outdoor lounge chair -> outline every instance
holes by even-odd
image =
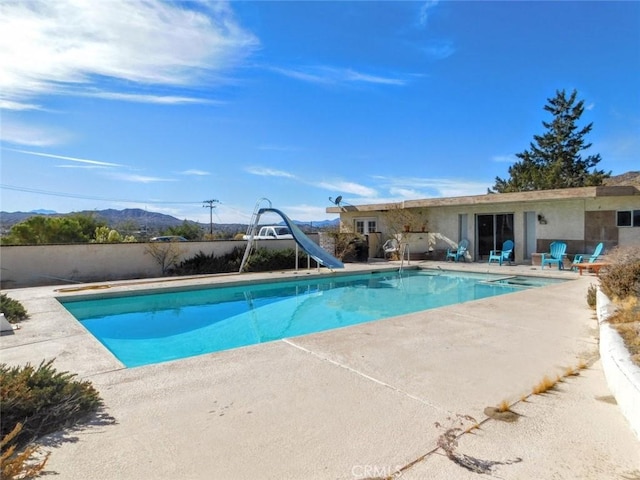
[[[451,258],[453,261],[458,262],[461,257],[466,263],[466,259],[465,255],[467,251],[470,242],[466,239],[464,239],[459,242],[457,250],[447,249],[447,252],[445,260],[447,261]]]
[[[604,246],[602,242],[595,247],[593,254],[590,255],[588,259],[585,263],[595,263],[602,252]],[[588,254],[577,254],[574,258],[573,263],[572,270],[577,270],[576,265],[583,262],[584,257]]]
[[[541,269],[544,269],[545,264],[557,264],[559,270],[564,270],[563,258],[565,254],[567,246],[565,242],[552,242],[550,245],[550,253],[543,253],[541,257]]]
[[[506,240],[502,246],[502,250],[492,250],[491,249],[488,264],[495,260],[498,261],[500,266],[502,266],[503,261],[507,261],[510,265],[511,263],[510,257],[513,251],[514,246],[514,242],[511,240]]]
[[[383,246],[384,256],[386,258],[395,252],[399,252],[399,243],[397,239],[393,238],[392,239],[388,239],[384,244]]]

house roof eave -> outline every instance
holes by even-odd
[[[384,211],[403,208],[419,208],[489,204],[499,204],[519,202],[527,202],[580,199],[617,196],[629,196],[640,195],[640,190],[635,186],[597,186],[595,187],[581,187],[551,190],[541,190],[524,192],[502,193],[490,193],[481,195],[433,198],[420,199],[391,203],[376,204],[352,205],[345,207],[330,207],[326,209],[326,213],[344,213],[352,211],[363,212]]]

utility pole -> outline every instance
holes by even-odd
[[[219,203],[219,201],[215,199],[212,199],[210,200],[203,201],[203,207],[205,208],[209,208],[210,210],[210,235],[213,235],[213,228],[212,213],[214,208],[216,208],[216,205],[213,205]]]

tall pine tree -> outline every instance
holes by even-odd
[[[585,137],[592,129],[592,123],[580,129],[576,124],[584,110],[584,101],[576,101],[577,93],[575,89],[568,98],[564,90],[556,92],[555,98],[549,99],[544,109],[552,114],[554,118],[551,122],[542,122],[547,131],[542,135],[534,135],[534,142],[529,143],[531,148],[515,155],[521,160],[511,166],[508,171],[510,179],[497,178],[493,191],[500,193],[602,185],[604,179],[610,177],[609,173],[594,168],[601,160],[600,154],[590,155],[583,159],[580,152],[591,148],[591,143],[585,143]]]

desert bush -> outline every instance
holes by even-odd
[[[630,355],[633,363],[640,367],[640,321],[634,321],[636,322],[620,323],[613,324],[613,326],[621,336]]]
[[[630,296],[640,297],[640,246],[633,246],[614,249],[607,257],[610,264],[600,275],[600,285],[603,292],[611,299],[624,299]]]
[[[49,453],[46,454],[42,460],[33,458],[39,453],[38,448],[30,445],[26,447],[21,451],[17,451],[15,445],[11,444],[12,440],[22,431],[22,424],[18,423],[13,430],[3,437],[0,443],[0,451],[2,451],[0,458],[0,470],[1,478],[5,480],[31,479],[38,476],[43,469],[49,457]]]
[[[356,250],[356,241],[362,237],[358,234],[349,232],[341,232],[336,229],[326,232],[333,239],[335,247],[335,257],[343,261],[346,261],[354,257]]]
[[[0,294],[0,312],[4,314],[6,319],[11,323],[15,323],[25,319],[28,317],[27,311],[19,301],[10,298],[5,294]]]
[[[597,286],[593,284],[592,284],[588,287],[587,294],[587,302],[588,306],[592,309],[596,309],[596,300]]]
[[[246,271],[255,272],[292,269],[295,268],[295,263],[296,259],[295,250],[290,248],[278,250],[257,249],[248,259]],[[306,265],[306,254],[299,252],[298,261],[300,265]],[[312,260],[311,265],[316,266],[315,260]]]
[[[216,257],[213,253],[208,255],[201,252],[190,258],[183,261],[170,272],[175,275],[192,275],[237,272],[241,264],[245,249],[244,247],[235,247],[230,253]],[[258,249],[249,256],[244,271],[254,272],[291,269],[295,268],[295,250],[290,248],[278,250]],[[306,255],[299,252],[299,265],[306,265]],[[312,266],[317,265],[312,260]]]
[[[602,291],[616,303],[616,310],[607,320],[613,327],[621,335],[634,363],[640,366],[640,250],[640,246],[615,249],[609,256],[610,266],[600,276],[600,284]]]
[[[25,366],[10,367],[5,364],[0,364],[0,401],[2,405],[2,415],[0,423],[0,437],[4,437],[13,431],[17,424],[22,423],[22,429],[3,447],[3,451],[12,446],[19,450],[34,439],[72,425],[96,411],[102,403],[98,393],[88,381],[80,381],[74,380],[75,375],[68,372],[59,372],[52,366],[53,360],[40,363],[37,368],[29,364]]]
[[[207,255],[201,251],[194,256],[183,261],[170,271],[172,275],[192,275],[237,272],[240,266],[244,252],[244,248],[239,247],[235,247],[230,253],[219,256],[212,254]]]

